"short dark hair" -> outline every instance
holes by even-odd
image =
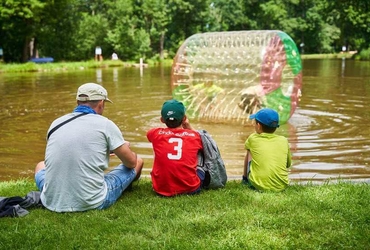
[[[182,122],[182,120],[179,121],[175,119],[174,120],[170,120],[169,119],[165,120],[165,123],[168,128],[176,128],[180,126]]]
[[[78,105],[82,105],[87,106],[94,108],[96,107],[99,102],[101,102],[101,100],[92,100],[88,101],[77,101]]]
[[[266,125],[262,123],[257,120],[255,121],[260,124],[262,128],[262,131],[266,133],[273,133],[275,132],[277,128],[276,127],[272,127],[266,126]]]

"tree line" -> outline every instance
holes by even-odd
[[[57,61],[80,61],[93,59],[96,46],[102,47],[103,58],[110,57],[113,52],[117,53],[120,59],[126,61],[136,61],[140,58],[153,59],[173,58],[178,48],[187,38],[196,33],[203,32],[249,30],[281,30],[291,36],[303,53],[329,53],[341,51],[343,46],[348,50],[370,50],[370,1],[366,0],[0,0],[0,47],[3,51],[3,61],[8,62],[25,62],[34,57],[51,56]]]

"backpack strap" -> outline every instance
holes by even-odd
[[[87,113],[82,113],[80,114],[79,114],[59,124],[49,131],[48,135],[47,136],[47,141],[53,132],[54,133],[58,128],[59,128],[69,122],[81,116],[89,114]]]

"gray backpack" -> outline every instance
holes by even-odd
[[[227,179],[226,169],[222,158],[219,150],[216,143],[210,135],[204,130],[200,130],[196,131],[200,134],[202,140],[203,148],[203,152],[198,153],[198,166],[205,171],[205,179],[203,183],[203,188],[208,189],[213,189],[222,188],[226,185]]]

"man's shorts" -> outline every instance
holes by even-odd
[[[107,194],[103,203],[96,209],[105,209],[109,207],[115,203],[122,194],[125,189],[132,183],[136,176],[136,170],[128,168],[122,164],[120,164],[115,168],[104,176],[105,181],[107,186]],[[45,168],[38,171],[35,175],[35,181],[38,188],[41,192],[43,188],[44,184],[45,174]]]
[[[104,178],[107,185],[107,194],[105,199],[101,206],[100,206],[96,209],[105,209],[109,207],[115,203],[122,194],[125,189],[133,182],[136,176],[136,172],[135,169],[132,169],[128,168],[122,164],[121,164],[105,175]]]
[[[40,170],[35,174],[35,179],[36,185],[39,191],[42,192],[42,190],[44,185],[45,175],[46,169],[44,168]]]

